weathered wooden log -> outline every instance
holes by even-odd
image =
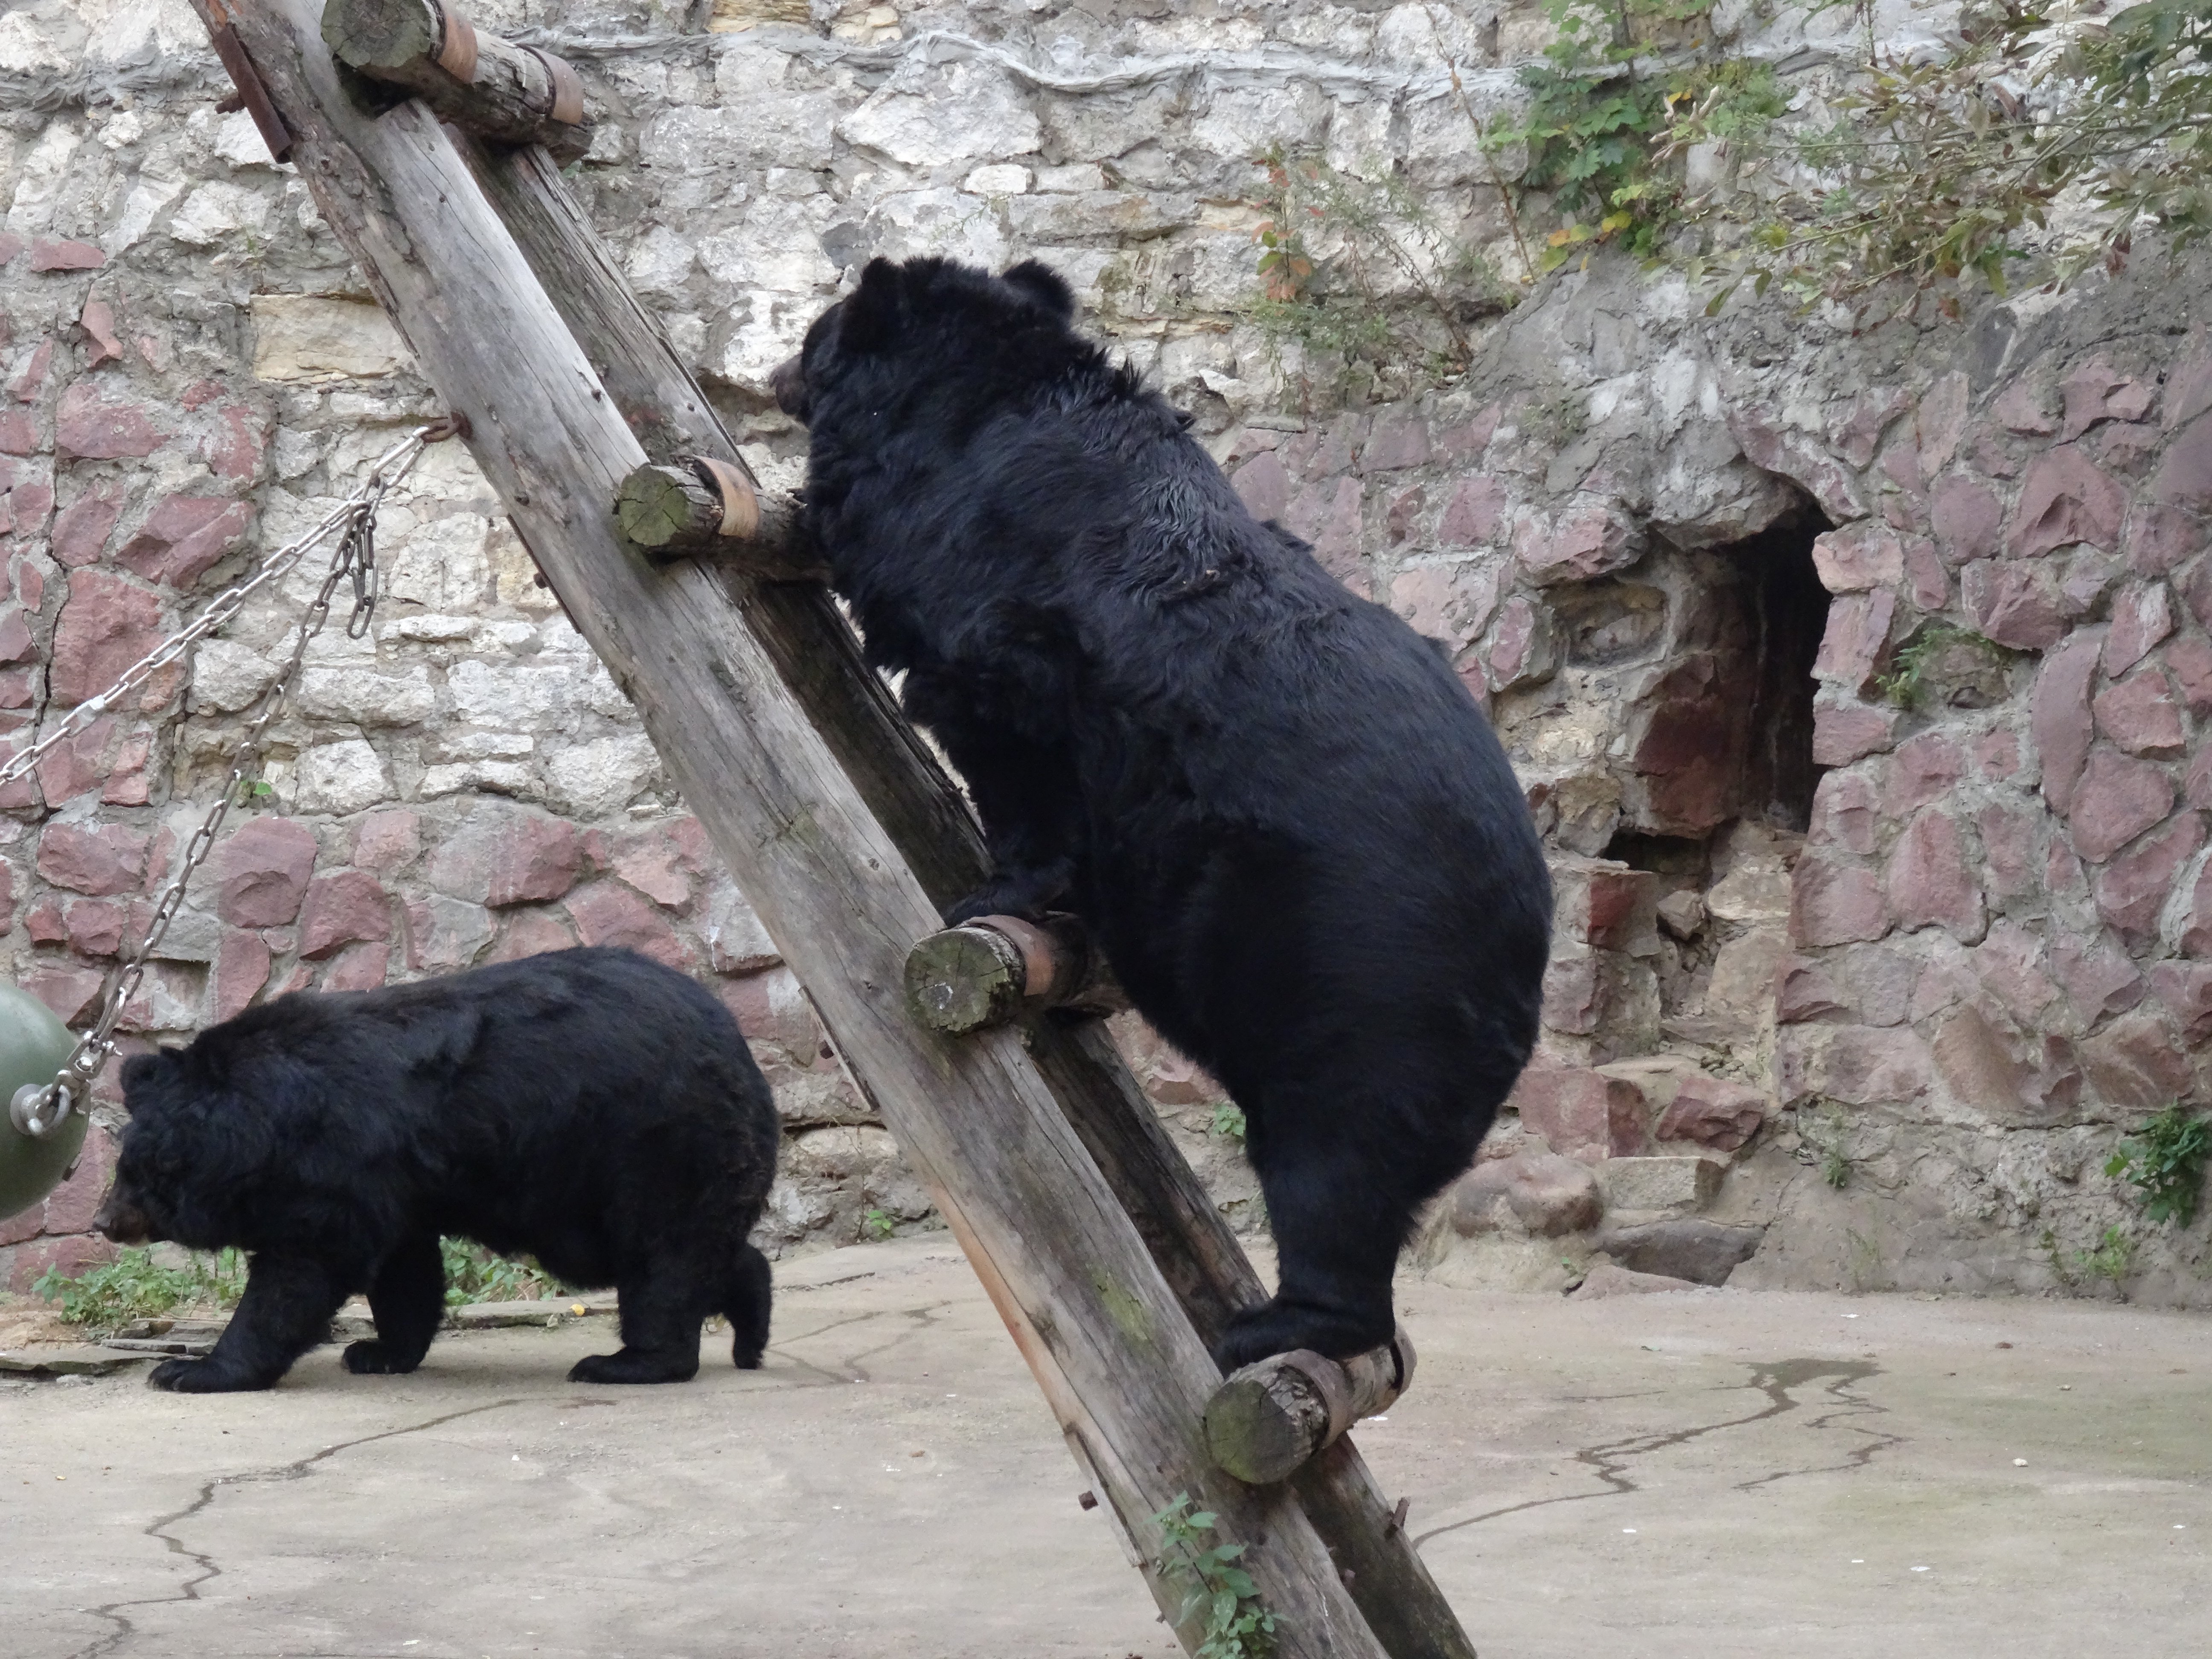
[[[1389,1345],[1340,1362],[1305,1350],[1270,1357],[1235,1371],[1217,1390],[1206,1408],[1204,1424],[1207,1447],[1219,1468],[1249,1483],[1264,1485],[1284,1480],[1347,1431],[1355,1421],[1388,1410],[1411,1383],[1415,1353],[1402,1325]]]
[[[1016,1031],[949,1039],[916,1026],[906,1012],[902,979],[908,946],[936,925],[933,902],[862,793],[874,787],[930,816],[904,761],[882,757],[848,777],[838,756],[869,741],[866,714],[835,740],[794,690],[827,684],[831,712],[851,713],[866,702],[842,687],[851,645],[834,647],[835,682],[785,681],[783,657],[830,640],[837,614],[819,589],[760,587],[736,604],[729,574],[686,562],[656,568],[618,538],[607,503],[646,454],[589,361],[637,307],[589,233],[570,250],[583,325],[566,320],[470,178],[501,162],[459,152],[430,110],[411,102],[373,116],[349,97],[317,35],[314,0],[195,0],[229,14],[294,136],[300,170],[447,404],[471,417],[471,451],[587,639],[627,693],[702,824],[815,1000],[854,1078],[880,1109],[990,1291],[1086,1474],[1135,1547],[1157,1601],[1190,1646],[1200,1638],[1179,1583],[1157,1565],[1157,1513],[1182,1492],[1220,1516],[1218,1537],[1248,1543],[1242,1564],[1280,1622],[1280,1659],[1376,1659],[1381,1652],[1328,1548],[1285,1489],[1248,1489],[1209,1465],[1195,1430],[1218,1376],[1176,1297]],[[665,429],[687,423],[699,397],[668,353],[634,364],[632,390]],[[518,197],[550,187],[529,234],[552,234],[574,210],[540,152],[504,168]],[[973,860],[973,828],[926,861],[933,876]],[[779,592],[812,597],[775,609],[758,597]]]
[[[763,581],[826,580],[827,566],[803,538],[795,504],[788,497],[761,495],[743,471],[709,457],[692,457],[676,465],[647,464],[628,476],[618,489],[615,501],[616,521],[627,538],[657,559],[709,556]]]
[[[551,54],[477,32],[457,7],[442,0],[327,0],[321,19],[321,37],[335,58],[362,75],[414,91],[444,120],[492,143],[541,145],[564,165],[583,156],[592,141],[581,83],[572,66]]]
[[[1057,1007],[1103,1014],[1127,1006],[1127,1000],[1080,922],[1071,915],[1051,915],[1038,924],[1014,916],[988,915],[928,936],[914,946],[907,959],[904,983],[915,1018],[935,1030],[956,1035],[1007,1022],[1024,1012]]]

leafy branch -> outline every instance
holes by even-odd
[[[1465,371],[1475,349],[1471,324],[1509,308],[1510,300],[1492,269],[1473,246],[1445,228],[1429,204],[1395,171],[1370,180],[1341,171],[1315,155],[1291,155],[1277,148],[1261,157],[1267,182],[1252,238],[1262,250],[1256,265],[1263,292],[1249,313],[1271,340],[1297,342],[1311,358],[1335,362],[1340,379],[1361,370],[1387,383],[1445,380]]]
[[[1901,289],[1905,313],[1931,296],[1945,316],[1960,315],[1960,289],[1977,283],[2002,295],[2021,274],[2063,285],[2099,263],[2115,272],[2125,265],[2137,228],[2147,220],[2166,228],[2177,252],[2212,231],[2212,0],[2148,0],[2107,20],[2065,20],[2025,0],[2000,0],[2002,10],[1970,20],[1960,46],[1934,61],[1885,56],[1870,47],[1869,63],[1814,119],[1731,126],[1712,94],[1671,106],[1662,157],[1709,144],[1761,188],[1719,190],[1683,206],[1684,215],[1735,237],[1734,246],[1692,260],[1692,272],[1723,279],[1709,309],[1716,311],[1743,282],[1761,295],[1774,283],[1804,305],[1825,300],[1863,307],[1880,290]],[[2065,230],[2064,210],[2080,206],[2087,228]]]
[[[2194,1117],[2178,1102],[2152,1119],[2136,1136],[2124,1139],[2104,1167],[2107,1176],[2124,1177],[2141,1192],[2145,1216],[2154,1223],[2170,1221],[2186,1228],[2195,1220],[2208,1164],[2212,1162],[2212,1119]]]
[[[1267,1608],[1249,1573],[1237,1563],[1248,1547],[1243,1544],[1208,1543],[1206,1536],[1216,1528],[1218,1518],[1212,1511],[1193,1511],[1191,1497],[1186,1492],[1151,1518],[1162,1534],[1162,1551],[1152,1565],[1168,1582],[1187,1587],[1187,1599],[1176,1621],[1186,1626],[1202,1614],[1205,1620],[1194,1659],[1262,1659],[1274,1650],[1277,1622],[1274,1613]]]

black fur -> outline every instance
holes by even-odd
[[[1438,653],[1389,611],[1349,594],[1292,535],[1253,519],[1172,407],[1073,331],[1066,285],[1034,263],[998,277],[936,259],[869,264],[854,292],[820,319],[778,382],[786,407],[811,423],[808,514],[877,665],[903,672],[906,708],[936,734],[969,786],[996,862],[993,879],[951,917],[1067,904],[1089,921],[1138,1008],[1175,1044],[1215,1073],[1243,1107],[1282,1264],[1277,1297],[1239,1315],[1217,1351],[1225,1366],[1302,1346],[1342,1356],[1389,1339],[1394,1263],[1419,1205],[1463,1170],[1534,1045],[1549,931],[1550,882],[1521,791],[1480,709]]]
[[[252,1253],[247,1287],[227,1331],[206,1359],[167,1361],[151,1374],[157,1386],[193,1393],[268,1388],[327,1332],[331,1317],[348,1295],[367,1291],[378,1336],[348,1346],[344,1364],[356,1373],[407,1373],[419,1365],[443,1315],[442,1234],[468,1237],[502,1253],[528,1252],[568,1284],[619,1288],[622,1350],[579,1361],[571,1380],[612,1382],[683,1382],[696,1373],[701,1322],[712,1312],[730,1319],[738,1366],[757,1366],[768,1339],[769,1264],[747,1240],[773,1178],[779,1129],[771,1095],[728,1011],[688,977],[625,951],[580,948],[379,991],[285,996],[206,1030],[187,1047],[131,1059],[122,1072],[128,1110],[114,1184],[97,1224],[125,1243],[167,1238],[201,1250],[235,1246]]]

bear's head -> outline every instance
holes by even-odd
[[[1001,275],[928,256],[896,263],[878,258],[867,264],[854,292],[830,307],[809,329],[800,352],[774,370],[770,385],[782,410],[804,424],[812,424],[823,402],[849,388],[866,397],[884,369],[912,382],[916,362],[958,365],[964,377],[994,365],[1020,365],[1025,371],[1051,375],[1071,361],[1095,358],[1097,351],[1073,331],[1076,303],[1073,289],[1055,271],[1035,259],[1018,264]]]
[[[196,1248],[214,1249],[238,1242],[232,1218],[237,1203],[253,1180],[264,1136],[257,1115],[243,1110],[222,1077],[191,1049],[164,1049],[126,1060],[121,1075],[129,1119],[123,1133],[112,1184],[93,1222],[95,1229],[119,1244],[171,1240]]]

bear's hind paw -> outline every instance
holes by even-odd
[[[576,1362],[567,1376],[570,1382],[615,1384],[649,1384],[686,1382],[696,1374],[698,1365],[696,1352],[688,1357],[655,1353],[651,1351],[625,1348],[613,1354],[588,1356]]]
[[[376,1340],[361,1340],[349,1344],[343,1351],[343,1361],[349,1372],[356,1375],[399,1375],[411,1373],[418,1368],[421,1358],[404,1361],[382,1342]]]

